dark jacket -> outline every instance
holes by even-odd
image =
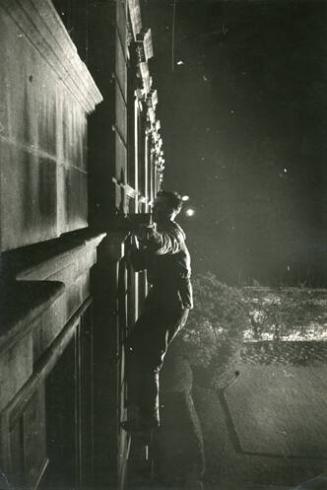
[[[136,271],[147,270],[148,274],[148,280],[152,287],[147,298],[147,302],[166,308],[172,307],[193,308],[193,297],[191,281],[191,264],[190,255],[185,242],[185,234],[181,227],[175,222],[170,220],[157,222],[157,228],[148,233],[147,238],[140,243],[140,249],[133,249],[132,254],[132,262],[133,266]]]

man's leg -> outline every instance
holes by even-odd
[[[156,427],[160,425],[159,406],[159,374],[169,345],[179,331],[185,324],[188,314],[188,310],[168,310],[164,311],[157,309],[146,309],[140,317],[128,338],[127,345],[127,364],[128,396],[129,404],[138,406],[140,410],[140,424],[149,427]]]
[[[183,310],[161,311],[159,310],[153,314],[151,329],[148,333],[147,339],[140,351],[139,363],[141,367],[142,376],[140,382],[140,410],[142,419],[155,426],[160,426],[159,395],[159,377],[166,353],[170,344],[177,334],[180,329],[184,326],[188,315],[188,310]]]

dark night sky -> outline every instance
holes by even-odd
[[[192,220],[180,219],[187,232],[195,271],[211,270],[228,283],[251,283],[255,279],[264,284],[326,284],[326,210],[327,100],[327,1],[210,1],[176,0],[175,71],[171,70],[172,1],[148,0],[145,4],[148,23],[152,26],[155,56],[151,67],[159,93],[159,114],[162,124],[166,161],[165,188],[175,189],[191,196],[197,214]]]

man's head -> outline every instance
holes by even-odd
[[[159,191],[154,201],[153,207],[153,211],[154,219],[174,219],[178,215],[182,208],[183,201],[182,196],[175,192]]]

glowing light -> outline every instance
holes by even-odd
[[[178,60],[180,61],[177,61],[177,65],[182,66],[180,65],[184,65],[184,62],[182,60]]]
[[[182,197],[182,201],[185,202],[189,200],[191,198],[187,195],[183,195]]]
[[[187,208],[185,211],[185,215],[188,217],[193,217],[195,214],[195,210],[192,208]]]

